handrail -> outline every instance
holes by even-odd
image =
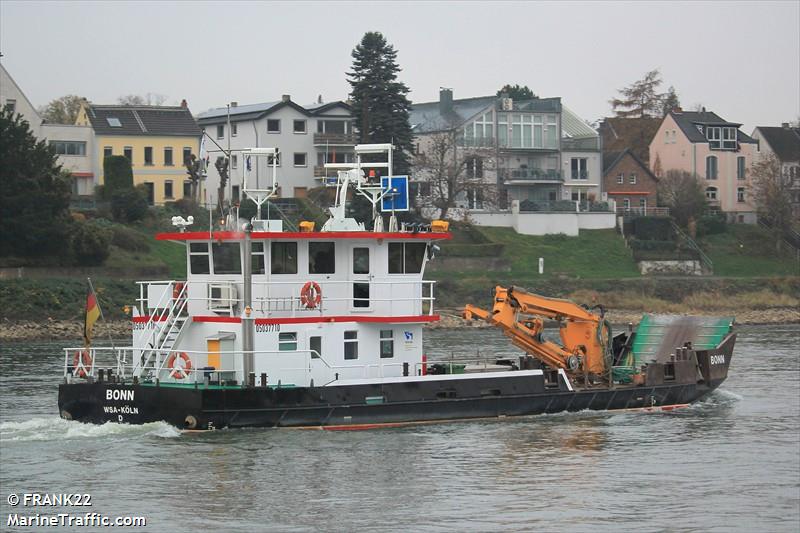
[[[702,250],[693,239],[682,231],[674,221],[670,220],[672,226],[677,235],[683,239],[689,246],[691,248],[697,252],[702,264],[706,267],[709,273],[713,273],[713,262]]]

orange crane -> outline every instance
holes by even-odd
[[[530,293],[518,288],[496,286],[493,308],[490,312],[469,304],[464,308],[464,318],[469,319],[479,318],[501,328],[514,344],[552,368],[562,368],[574,375],[587,373],[601,379],[607,372],[606,361],[609,350],[610,327],[603,317],[602,311],[598,314],[568,300],[550,298]],[[543,338],[544,318],[560,322],[561,345]]]

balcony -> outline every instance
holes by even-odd
[[[349,133],[315,133],[313,140],[315,146],[354,146],[358,143],[355,134]]]
[[[546,182],[564,182],[560,172],[554,169],[547,170],[539,169],[512,169],[504,171],[504,178],[506,182],[515,181]]]
[[[588,180],[588,171],[586,170],[571,170],[570,175],[570,179],[574,181],[587,180]]]
[[[460,136],[458,140],[458,146],[465,148],[495,148],[495,137],[468,137]]]

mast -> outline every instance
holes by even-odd
[[[254,372],[254,317],[252,313],[252,247],[251,232],[253,227],[251,222],[244,223],[244,247],[243,252],[244,258],[242,267],[243,277],[243,305],[242,328],[243,362],[243,383],[250,383],[250,377]]]

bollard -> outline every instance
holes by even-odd
[[[265,373],[261,373],[260,377],[261,381],[261,385],[262,387],[266,387],[267,385],[267,374]]]
[[[104,380],[104,369],[98,369],[98,382],[103,382]]]
[[[409,373],[409,364],[408,362],[404,362],[403,365],[403,375],[404,377],[408,377]]]
[[[113,383],[115,383],[114,378],[113,371],[114,370],[110,368],[108,369],[107,370],[107,378],[108,382]]]
[[[248,386],[251,387],[255,387],[255,374],[254,372],[250,372],[248,376]]]

